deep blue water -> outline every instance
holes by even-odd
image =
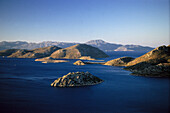
[[[71,60],[67,63],[59,63],[55,64],[51,63],[47,64],[44,64],[40,62],[35,62],[34,59],[28,59],[6,58],[0,58],[0,113],[169,113],[170,104],[169,97],[170,79],[166,78],[151,78],[135,76],[130,75],[130,72],[122,69],[122,67],[118,67],[106,66],[97,64],[93,64],[82,66],[76,66],[72,64],[75,60]],[[56,79],[70,72],[74,72],[76,71],[88,71],[92,74],[104,80],[104,82],[100,84],[93,86],[70,88],[54,88],[49,85]],[[145,53],[125,52],[111,52],[107,53],[112,57],[105,59],[106,61],[110,59],[115,58],[122,56],[128,56],[137,57]]]

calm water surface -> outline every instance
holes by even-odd
[[[53,64],[54,63],[44,64],[39,62],[35,62],[34,59],[28,59],[6,58],[0,58],[0,113],[169,113],[170,104],[169,97],[170,79],[164,78],[151,78],[135,76],[130,75],[129,71],[122,70],[122,67],[116,67],[94,64],[82,66],[76,66],[72,64],[75,60],[68,60],[71,61],[67,63],[63,63]],[[100,78],[104,80],[104,82],[100,84],[93,86],[70,88],[54,88],[49,85],[56,79],[70,72],[74,72],[76,71],[87,71]],[[112,57],[104,59],[105,61],[122,56],[128,56],[137,57],[145,53],[125,52],[111,52],[107,53]]]

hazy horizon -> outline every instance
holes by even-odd
[[[124,45],[129,44],[146,46],[155,47],[162,45],[169,45],[169,0],[109,0],[48,0],[50,1],[44,0],[0,0],[0,37],[0,41],[16,41],[39,42],[48,41],[71,42],[77,42],[84,43],[90,40],[102,39],[103,40],[110,43],[122,44]]]

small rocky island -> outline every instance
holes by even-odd
[[[71,72],[66,75],[63,75],[65,76],[59,78],[52,83],[51,86],[56,87],[72,87],[81,86],[94,85],[98,84],[102,82],[103,82],[103,80],[93,75],[88,72]]]
[[[79,60],[73,63],[75,65],[86,65],[83,61]]]

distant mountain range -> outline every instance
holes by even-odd
[[[1,42],[0,43],[0,50],[11,49],[29,49],[27,50],[38,48],[46,47],[51,46],[55,46],[63,48],[69,47],[77,44],[81,44],[79,43],[69,42],[71,43],[65,42],[49,41],[45,41],[38,43],[30,43],[23,41],[7,42],[9,41],[3,41]],[[91,40],[83,44],[87,44],[98,48],[101,49],[101,50],[106,52],[107,51],[151,51],[153,48],[152,47],[136,45],[126,45],[110,43],[106,42],[102,40]]]
[[[0,56],[6,56],[10,58],[41,58],[48,60],[59,59],[75,59],[90,58],[104,58],[109,57],[108,55],[99,49],[95,47],[85,44],[77,44],[72,46],[71,46],[63,49],[56,46],[50,46],[41,48],[31,49],[33,50],[19,49],[8,49],[0,51]],[[40,60],[42,59],[38,59]]]

